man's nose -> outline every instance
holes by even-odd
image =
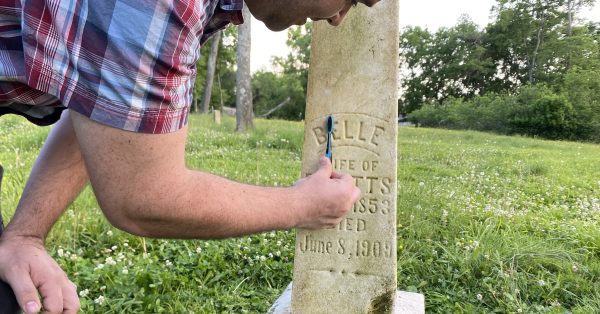
[[[330,25],[335,26],[336,26],[340,25],[343,20],[348,12],[350,8],[346,8],[342,10],[335,15],[327,19]]]

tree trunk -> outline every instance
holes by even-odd
[[[202,103],[201,107],[202,113],[207,113],[209,109],[209,106],[211,98],[214,78],[219,47],[221,36],[221,30],[214,35],[211,43],[211,47],[209,56],[208,60],[206,78],[204,87],[204,91]]]
[[[546,17],[546,13],[544,8],[542,8],[541,19],[540,25],[537,31],[536,40],[536,45],[532,55],[528,73],[529,79],[530,84],[535,85],[536,81],[535,73],[537,66],[537,58],[539,53],[539,49],[543,41],[543,32],[545,27]]]
[[[236,132],[242,132],[253,128],[253,111],[252,96],[251,81],[250,64],[251,42],[251,24],[250,26],[251,16],[246,6],[243,10],[244,21],[246,22],[239,26],[238,31],[237,56],[236,91]]]
[[[259,115],[259,117],[264,118],[268,117],[268,116],[281,108],[286,105],[291,101],[291,97],[287,97],[284,101],[279,104],[278,105],[267,112],[261,115]]]

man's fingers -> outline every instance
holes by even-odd
[[[63,299],[63,314],[77,313],[80,308],[80,303],[79,299],[77,295],[77,289],[75,285],[71,281],[67,281],[67,282],[63,287],[63,293],[62,291]]]
[[[351,202],[353,204],[357,202],[360,199],[361,195],[361,190],[357,187],[355,187],[352,195]]]
[[[64,280],[60,277],[52,279],[48,278],[42,282],[39,288],[40,295],[42,296],[42,301],[44,308],[44,313],[63,313],[63,295],[61,282]]]
[[[327,158],[323,156],[322,155],[319,161],[319,168],[315,174],[322,177],[331,178],[332,174],[332,166],[331,161]]]
[[[352,176],[346,173],[341,173],[334,171],[333,171],[331,175],[332,180],[333,179],[337,179],[346,182],[351,183],[352,181],[352,184],[354,180]]]
[[[37,294],[37,290],[28,273],[24,271],[14,271],[5,275],[7,280],[7,281],[11,286],[14,292],[18,302],[23,311],[27,314],[31,314],[39,312],[41,308],[39,299]]]

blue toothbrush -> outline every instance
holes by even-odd
[[[332,115],[329,115],[327,119],[326,125],[327,129],[327,143],[325,155],[331,162],[332,160],[332,149],[331,145],[332,139],[332,134],[334,121]]]

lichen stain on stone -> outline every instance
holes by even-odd
[[[391,313],[395,294],[395,290],[391,290],[384,293],[378,296],[371,300],[370,308],[368,314],[387,314]]]

